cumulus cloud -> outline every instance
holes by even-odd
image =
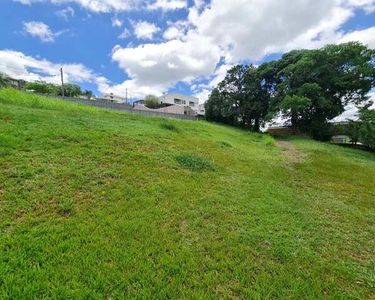
[[[375,0],[315,0],[293,1],[293,5],[287,0],[212,0],[208,3],[202,0],[187,1],[183,0],[90,0],[13,0],[24,3],[41,2],[50,2],[58,4],[74,2],[89,10],[97,12],[117,12],[136,9],[163,10],[188,9],[187,19],[175,23],[167,22],[166,28],[162,34],[163,40],[154,41],[155,35],[162,31],[157,25],[144,21],[132,22],[134,33],[139,40],[152,40],[139,45],[117,46],[113,48],[112,59],[124,72],[128,78],[124,83],[111,87],[109,83],[104,88],[122,90],[126,88],[135,90],[138,95],[147,92],[161,93],[180,81],[194,84],[192,91],[205,97],[225,73],[223,69],[238,62],[259,61],[269,54],[280,53],[298,48],[317,48],[329,43],[338,43],[350,41],[359,41],[375,48],[375,27],[348,32],[343,26],[361,10],[372,14],[375,10]],[[120,38],[127,38],[130,32],[126,29]],[[202,79],[205,84],[199,83]]]
[[[174,26],[170,26],[165,32],[164,31],[163,38],[167,40],[178,39],[184,36],[184,34],[181,30]]]
[[[54,42],[56,37],[60,36],[62,34],[67,31],[63,31],[55,32],[51,31],[48,25],[42,22],[38,22],[32,21],[34,22],[28,22],[24,23],[24,32],[34,37],[38,37],[42,42]]]
[[[368,45],[371,48],[375,49],[375,27],[371,27],[366,29],[353,31],[346,34],[342,35],[338,41],[339,43],[343,43],[351,41],[359,41],[364,44]]]
[[[0,50],[0,60],[2,63],[0,67],[0,71],[7,74],[12,77],[29,81],[44,81],[59,84],[60,82],[60,75],[59,71],[62,67],[64,71],[64,80],[67,82],[83,83],[84,82],[97,84],[99,86],[110,83],[107,79],[97,74],[82,64],[73,63],[57,64],[44,59],[35,58],[31,56],[28,56],[21,52],[8,50]]]
[[[140,21],[138,22],[132,22],[132,24],[134,31],[135,36],[139,39],[148,39],[152,40],[155,34],[160,31],[160,28],[155,25],[155,24],[147,22],[148,21]]]
[[[2,62],[0,66],[0,72],[17,79],[22,79],[30,82],[37,81],[43,81],[56,84],[60,84],[60,68],[63,68],[65,82],[82,83],[88,83],[95,84],[99,92],[104,93],[113,93],[117,95],[126,97],[126,88],[133,98],[141,98],[148,94],[154,94],[158,95],[165,91],[165,87],[159,86],[141,86],[136,79],[130,79],[120,84],[115,84],[111,82],[106,78],[96,73],[82,64],[76,63],[54,63],[44,59],[28,56],[21,52],[8,50],[0,50],[0,61]]]

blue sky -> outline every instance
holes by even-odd
[[[257,64],[277,58],[284,52],[298,48],[317,48],[329,43],[338,43],[356,40],[375,48],[375,0],[307,0],[303,1],[277,0],[189,0],[44,0],[1,0],[0,37],[0,71],[18,78],[59,82],[58,69],[62,66],[67,81],[76,83],[98,95],[111,92],[124,96],[126,89],[133,98],[139,99],[148,94],[160,95],[167,92],[179,92],[198,96],[202,103],[217,83],[223,79],[227,69],[237,63],[250,62]]]

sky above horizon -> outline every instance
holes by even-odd
[[[29,81],[40,80],[56,83],[60,82],[59,69],[63,67],[65,81],[79,84],[84,89],[92,90],[96,94],[113,93],[124,97],[127,89],[131,99],[139,99],[148,94],[160,95],[170,92],[177,92],[197,96],[203,103],[213,88],[223,79],[228,69],[237,63],[251,63],[258,64],[278,58],[288,50],[305,48],[310,49],[319,48],[327,44],[359,41],[375,49],[375,0],[211,0],[33,0],[0,0],[0,33],[0,71]]]

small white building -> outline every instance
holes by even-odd
[[[108,94],[106,94],[102,97],[97,100],[99,100],[108,101],[114,103],[123,103],[125,102],[124,97],[119,96],[115,95],[112,93]]]
[[[199,109],[199,99],[195,97],[185,95],[177,93],[173,93],[169,94],[166,94],[158,98],[160,104],[168,104],[186,107],[189,107],[197,113],[198,113]]]

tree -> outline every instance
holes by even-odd
[[[2,73],[0,73],[0,88],[7,87],[11,86],[11,83],[9,77]]]
[[[372,149],[375,149],[375,110],[371,110],[366,107],[360,111],[360,116],[359,123],[360,123],[358,136],[358,140],[363,144]]]
[[[60,92],[60,87],[56,85],[51,83],[39,82],[29,82],[25,85],[25,89],[28,90],[32,90],[37,93],[45,94],[58,95]]]
[[[279,66],[277,93],[272,105],[276,112],[281,111],[284,117],[289,119],[293,128],[310,133],[313,127],[315,131],[319,127],[323,129],[327,127],[328,121],[338,116],[345,111],[345,106],[350,103],[357,105],[367,100],[367,95],[375,81],[374,51],[365,46],[355,42],[338,45],[329,45],[319,50],[308,50],[292,51],[284,55],[277,65]],[[299,107],[298,115],[295,111],[285,109],[292,100],[288,97],[304,97],[309,99],[311,103],[305,102],[305,107]],[[326,124],[327,126],[322,126],[318,124]]]
[[[205,104],[205,116],[208,121],[212,121],[230,124],[232,123],[233,114],[230,109],[234,107],[227,100],[224,96],[220,94],[219,89],[215,88],[210,95],[208,99]]]
[[[82,92],[80,86],[75,84],[69,83],[65,84],[64,83],[64,88],[65,96],[74,97],[76,97],[82,94]],[[62,92],[60,87],[59,95],[62,95]]]
[[[350,120],[345,133],[346,134],[351,138],[351,143],[356,145],[359,141],[360,135],[359,137],[360,124],[361,126],[360,122]]]
[[[145,106],[151,109],[156,109],[159,104],[159,100],[156,96],[152,95],[148,95],[145,97],[144,104]]]
[[[85,90],[85,91],[82,95],[86,96],[89,100],[92,98],[93,94],[93,92],[89,90]]]
[[[375,51],[357,42],[351,42],[346,44],[336,45],[329,45],[321,49],[313,50],[294,50],[283,55],[281,59],[263,64],[258,67],[251,65],[238,65],[228,70],[226,77],[213,91],[205,106],[208,120],[217,121],[258,131],[261,125],[280,115],[290,123],[295,132],[307,133],[317,139],[324,140],[330,139],[331,131],[330,121],[344,112],[346,105],[351,104],[360,105],[368,100],[368,93],[375,84]]]
[[[269,69],[266,68],[260,69],[252,65],[246,66],[240,64],[229,69],[225,78],[212,93],[210,98],[206,105],[206,111],[207,119],[221,122],[250,129],[255,131],[259,131],[260,127],[265,121],[266,116],[268,112],[268,108],[270,96],[269,91],[270,86],[268,84]]]

